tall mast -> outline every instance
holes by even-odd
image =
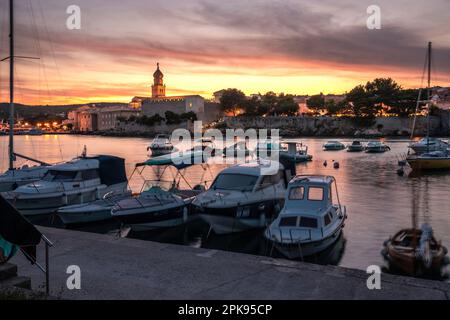
[[[9,168],[11,171],[14,167],[14,5],[13,0],[9,0],[10,18],[10,54],[9,58],[10,64],[10,100],[9,121]]]
[[[432,48],[432,42],[428,42],[428,69],[427,90],[427,98],[428,106],[427,127],[427,152],[429,152],[429,143],[430,125],[430,121],[431,101],[431,62],[432,56],[431,58]]]

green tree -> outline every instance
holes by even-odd
[[[249,99],[247,99],[242,103],[242,107],[245,114],[245,115],[249,116],[253,116],[264,115],[266,111],[261,108],[261,102],[259,98],[254,96]]]
[[[314,112],[317,113],[320,111],[325,109],[325,100],[323,95],[322,93],[318,95],[313,95],[306,100],[306,105],[308,108],[309,109]]]
[[[329,100],[325,102],[325,110],[327,111],[327,115],[331,116],[339,114],[346,113],[348,105],[346,101],[345,100],[337,102],[334,100]]]
[[[220,105],[222,110],[226,112],[232,112],[234,116],[235,116],[238,109],[241,108],[246,98],[245,94],[241,91],[237,89],[233,88],[233,89],[225,89],[220,99]]]
[[[193,122],[197,120],[197,116],[195,112],[191,111],[190,111],[186,113],[182,113],[180,116],[180,119],[185,121],[189,121]]]
[[[181,122],[180,116],[177,114],[171,111],[166,111],[165,114],[166,124],[170,125],[173,124],[180,124]]]
[[[346,94],[346,100],[350,113],[356,117],[360,118],[364,117],[374,119],[378,111],[375,107],[374,100],[370,92],[367,91],[365,86],[359,85]]]
[[[417,101],[419,93],[419,89],[404,89],[399,92],[397,99],[390,104],[389,108],[389,112],[397,115],[401,117],[405,117],[414,114],[416,109]],[[424,106],[423,103],[419,105],[418,111],[422,110]]]
[[[263,95],[262,99],[262,103],[261,110],[266,112],[265,113],[265,114],[274,115],[276,111],[276,107],[278,102],[278,98],[276,94],[274,92],[270,91]]]
[[[277,114],[282,115],[293,116],[297,114],[299,110],[299,106],[298,105],[294,100],[293,96],[292,95],[288,95],[280,94],[278,97],[278,101],[275,109]]]
[[[368,94],[372,97],[373,101],[373,106],[379,114],[384,107],[389,107],[398,102],[401,88],[392,78],[377,78],[372,81],[366,84],[365,88]]]

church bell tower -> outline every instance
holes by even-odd
[[[153,73],[154,82],[152,86],[152,96],[153,98],[164,97],[165,95],[165,86],[163,82],[163,78],[164,76],[162,72],[160,71],[159,67],[159,63],[157,63],[157,70]]]

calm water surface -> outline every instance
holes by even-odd
[[[365,269],[369,265],[382,263],[380,252],[383,241],[399,229],[411,226],[413,212],[417,215],[420,223],[425,221],[431,223],[437,236],[445,246],[450,247],[450,173],[439,173],[424,175],[419,177],[397,176],[396,171],[398,158],[406,152],[408,142],[404,140],[385,140],[392,150],[383,154],[349,153],[345,151],[323,151],[322,146],[326,139],[316,139],[306,138],[292,140],[304,142],[308,147],[315,160],[297,166],[297,174],[328,174],[336,177],[342,204],[347,206],[348,219],[344,231],[344,237],[338,241],[335,247],[324,253],[327,262],[353,268]],[[142,138],[121,138],[90,136],[58,135],[44,135],[42,136],[19,136],[15,137],[16,151],[52,163],[68,160],[80,154],[85,144],[89,154],[110,154],[125,158],[128,176],[133,173],[135,163],[148,159],[146,148],[151,140]],[[258,254],[268,254],[272,249],[263,240],[259,231],[234,235],[218,236],[208,233],[209,226],[199,222],[185,227],[142,234],[130,234],[130,236],[144,239]],[[209,170],[203,170],[199,165],[186,169],[185,175],[192,186],[203,181],[210,181],[225,165],[211,165]],[[106,233],[118,229],[114,223],[85,226],[83,230]],[[0,165],[3,171],[7,166],[7,137],[0,137],[2,155]],[[139,191],[143,184],[143,178],[135,172],[131,178],[130,185],[134,191]],[[148,180],[159,173],[150,168],[146,168],[143,174]],[[340,162],[340,169],[334,169],[332,165],[333,160]],[[168,180],[175,172],[169,170],[164,174]],[[346,144],[351,143],[350,139],[337,139]],[[323,166],[324,160],[328,160],[328,167]]]

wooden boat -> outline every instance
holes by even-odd
[[[391,238],[385,241],[382,254],[389,263],[390,269],[396,269],[405,273],[411,276],[436,275],[440,275],[442,267],[448,262],[447,253],[447,249],[438,242],[434,237],[431,229],[428,225],[424,225],[421,230],[413,228],[400,230]]]

